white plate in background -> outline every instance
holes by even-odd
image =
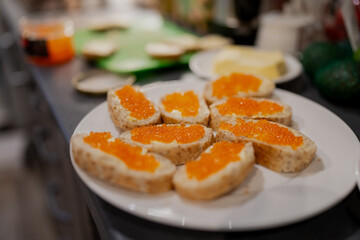
[[[215,79],[218,77],[213,71],[213,62],[215,57],[219,52],[221,50],[211,50],[207,51],[204,51],[197,53],[190,59],[189,66],[192,72],[196,74],[199,77],[209,79]],[[287,70],[285,74],[278,78],[274,79],[275,83],[282,83],[290,81],[294,79],[300,75],[302,71],[302,66],[300,62],[293,56],[289,54],[284,53],[284,58]]]

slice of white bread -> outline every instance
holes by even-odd
[[[286,71],[286,66],[284,56],[282,52],[278,51],[261,50],[252,47],[242,46],[238,46],[232,45],[224,48],[215,56],[213,65],[213,69],[216,74],[220,76],[228,75],[233,72],[240,72],[250,74],[258,74],[273,80],[283,75]]]
[[[88,42],[84,45],[82,50],[82,54],[85,58],[90,60],[100,58],[104,58],[109,56],[113,54],[117,51],[117,45],[112,41],[104,39],[105,40],[93,40]]]
[[[209,109],[204,99],[196,94],[192,91],[186,92],[177,92],[164,96],[161,100],[160,109],[162,117],[164,123],[169,124],[183,123],[196,124],[201,124],[207,126],[208,124],[210,113]],[[197,115],[193,116],[185,113],[184,114],[180,111],[184,111],[188,110]],[[167,109],[171,109],[171,112],[167,111]]]
[[[237,73],[232,73],[231,75],[222,77],[207,83],[204,88],[204,97],[208,104],[211,104],[221,99],[226,98],[233,96],[246,97],[261,97],[265,98],[270,97],[275,87],[275,83],[267,78],[260,76],[252,75]],[[242,87],[246,88],[249,85],[253,85],[252,81],[258,81],[256,79],[260,79],[260,85],[255,91],[251,90],[242,91]],[[224,93],[220,93],[221,97],[213,93],[216,91],[224,91]]]
[[[141,119],[136,118],[131,116],[132,112],[124,107],[116,93],[117,91],[122,89],[126,87],[127,88],[131,88],[135,90],[136,94],[140,94],[134,96],[134,99],[128,98],[128,102],[139,105],[144,106],[148,103],[143,104],[141,95],[146,98],[141,92],[140,87],[126,85],[126,86],[109,90],[107,94],[107,99],[108,109],[112,120],[116,127],[122,130],[129,130],[141,126],[157,124],[161,123],[161,116],[159,108],[154,104],[149,102],[146,108],[154,110],[154,114],[148,117]],[[140,101],[136,100],[140,95]],[[148,109],[144,108],[144,112]]]
[[[128,143],[137,145],[145,148],[152,152],[160,154],[171,160],[175,165],[183,164],[188,161],[194,159],[200,155],[202,151],[203,151],[213,143],[214,139],[213,133],[212,129],[206,127],[202,125],[174,124],[159,124],[161,125],[139,127],[131,131],[127,131],[121,134],[120,137],[123,140]],[[139,136],[139,135],[144,136],[154,135],[159,136],[168,135],[171,130],[167,132],[168,127],[172,127],[175,126],[181,126],[180,132],[184,135],[186,134],[190,135],[194,135],[189,129],[194,129],[193,126],[198,127],[203,129],[203,135],[199,134],[198,136],[199,138],[198,140],[185,143],[181,143],[177,142],[176,137],[172,136],[172,141],[168,143],[159,141],[151,140],[151,143],[144,143],[137,141],[135,141],[132,135]]]
[[[300,171],[307,167],[312,161],[316,153],[317,148],[314,142],[309,138],[300,132],[280,124],[274,122],[270,122],[266,120],[246,120],[238,118],[239,119],[221,123],[216,138],[217,141],[227,141],[236,142],[238,141],[253,142],[255,153],[257,163],[270,169],[277,172],[283,172],[287,173]],[[302,139],[302,143],[294,149],[292,146],[266,142],[261,140],[256,139],[250,135],[246,136],[240,134],[235,131],[228,131],[226,126],[229,124],[238,128],[244,129],[243,125],[238,123],[242,121],[248,123],[256,123],[267,124],[259,129],[260,135],[269,132],[264,129],[283,129],[280,131],[289,132],[295,136],[296,141]],[[282,134],[275,130],[270,130],[272,137],[277,137],[280,141],[288,139],[287,135]],[[270,128],[266,127],[266,126],[273,126]]]
[[[167,43],[178,46],[182,48],[186,51],[195,51],[199,49],[199,47],[198,42],[199,38],[193,35],[189,34],[183,34],[181,35],[175,36],[164,39],[164,42]]]
[[[234,151],[234,145],[244,145],[243,149],[236,155],[237,159],[228,163],[221,169],[200,180],[196,176],[190,177],[188,173],[187,168],[191,162],[186,163],[186,165],[179,167],[173,177],[173,181],[176,191],[183,197],[195,200],[208,200],[216,198],[233,190],[240,185],[243,180],[247,177],[253,168],[255,161],[254,149],[251,142],[246,143],[244,144],[240,143],[218,142],[210,147],[196,160],[198,163],[203,156],[210,153],[214,146],[222,144],[224,149],[224,155],[220,154],[214,157],[216,162],[229,160],[227,153]],[[207,168],[206,164],[215,164],[207,159],[201,163],[203,164],[197,164],[202,168]]]
[[[214,103],[210,107],[210,115],[211,113],[210,122],[210,126],[213,130],[217,131],[220,123],[241,117],[241,118],[252,119],[264,119],[282,124],[288,126],[291,124],[292,110],[290,106],[278,101],[270,99],[258,98],[251,98],[232,97],[220,100]],[[263,113],[261,108],[258,108],[258,104],[262,103],[266,103],[267,105],[263,107],[264,111],[269,111],[274,108],[273,112],[268,112],[268,114]],[[258,111],[252,112],[255,110],[260,110]],[[278,111],[275,112],[276,108]]]
[[[169,43],[159,42],[151,42],[145,45],[145,52],[150,56],[154,58],[161,59],[177,59],[184,54],[186,50],[182,47],[181,46]]]
[[[162,156],[148,153],[146,149],[142,149],[142,154],[152,155],[159,164],[155,171],[153,172],[137,170],[130,168],[119,158],[94,147],[84,141],[84,138],[90,134],[78,134],[72,136],[71,141],[72,153],[76,164],[84,171],[93,176],[115,185],[136,191],[148,193],[159,193],[171,190],[172,188],[172,176],[176,168],[169,160]],[[131,148],[135,147],[125,144]]]
[[[233,40],[220,35],[214,34],[210,34],[202,37],[198,40],[198,45],[201,51],[202,50],[208,50],[217,49],[233,43]]]

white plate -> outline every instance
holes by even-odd
[[[250,176],[233,192],[216,200],[207,202],[193,202],[181,198],[173,191],[158,195],[150,195],[138,193],[115,187],[88,175],[75,164],[71,155],[72,161],[76,172],[88,187],[105,200],[120,209],[149,220],[178,227],[207,230],[247,230],[264,229],[293,223],[313,216],[322,212],[336,204],[349,194],[355,185],[355,163],[360,159],[360,149],[359,142],[350,128],[339,118],[331,112],[319,105],[305,98],[283,90],[275,89],[274,97],[292,106],[294,126],[313,140],[318,146],[317,156],[308,168],[297,174],[279,174],[257,165]],[[94,131],[109,131],[116,135],[119,135],[109,116],[106,103],[104,102],[87,114],[79,124],[73,134]],[[201,93],[206,81],[196,80],[186,80],[157,83],[143,86],[143,90],[148,97],[156,102],[165,94],[175,91],[193,89]]]
[[[218,77],[213,71],[213,63],[214,57],[218,54],[219,50],[212,50],[200,52],[196,54],[190,59],[189,66],[192,72],[193,72],[198,76],[202,78],[210,79],[214,79]],[[286,73],[280,77],[275,79],[275,83],[281,83],[293,80],[301,74],[302,70],[302,66],[300,62],[293,56],[289,54],[284,53],[284,58],[287,69]]]

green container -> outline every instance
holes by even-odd
[[[125,73],[140,74],[145,73],[150,70],[154,70],[174,66],[187,65],[192,55],[192,53],[185,54],[176,60],[161,60],[153,58],[145,52],[145,45],[150,42],[160,41],[166,38],[190,33],[172,23],[167,21],[163,21],[160,26],[153,28],[147,28],[143,26],[147,23],[140,22],[125,30],[114,30],[102,32],[96,31],[92,31],[87,29],[79,30],[75,33],[74,40],[75,50],[77,54],[81,54],[82,48],[86,42],[93,40],[109,39],[118,43],[118,48],[117,52],[109,57],[96,60],[95,65],[101,68],[116,73]]]

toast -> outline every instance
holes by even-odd
[[[176,168],[169,160],[162,156],[148,153],[147,150],[127,144],[117,139],[112,138],[110,133],[91,133],[89,134],[80,134],[74,135],[71,139],[72,154],[75,162],[82,170],[95,177],[117,186],[136,191],[155,194],[168,191],[172,189],[172,176]],[[117,156],[112,152],[108,152],[108,149],[100,148],[105,141],[107,145],[111,142],[110,149],[115,148],[122,154]],[[130,164],[136,160],[137,163],[141,162],[143,169]],[[95,148],[94,144],[98,145]],[[142,157],[146,158],[145,161]],[[102,138],[109,137],[110,134],[110,138]]]
[[[253,143],[257,163],[274,171],[288,173],[300,171],[307,167],[312,161],[315,155],[317,148],[314,142],[309,138],[300,132],[280,124],[262,119],[263,120],[246,120],[238,118],[237,120],[232,120],[228,122],[222,122],[219,127],[216,138],[217,141],[227,141],[236,142],[241,141]]]
[[[116,52],[117,50],[117,45],[113,42],[109,40],[93,40],[88,42],[84,45],[84,46],[82,50],[82,54],[85,59],[91,60],[100,58],[104,58],[110,56]]]
[[[145,52],[150,56],[154,58],[161,59],[175,60],[182,56],[186,51],[183,47],[169,43],[159,42],[151,42],[145,45]]]
[[[208,124],[210,113],[207,105],[204,99],[195,94],[193,91],[189,91],[185,92],[176,92],[165,96],[161,99],[160,110],[162,117],[163,122],[167,124],[185,123],[194,124],[201,124],[207,126]]]
[[[214,103],[210,107],[210,116],[211,114],[210,126],[213,130],[217,131],[220,123],[241,117],[247,119],[256,119],[254,120],[264,119],[282,124],[288,126],[291,124],[292,110],[290,106],[285,104],[278,101],[268,99],[258,98],[251,98],[231,97],[229,98],[220,100]]]
[[[216,101],[233,96],[244,97],[270,97],[275,87],[274,82],[264,77],[239,73],[233,73],[228,76],[224,76],[217,79],[213,81],[209,81],[204,88],[204,97],[208,104],[212,104]]]
[[[187,52],[189,52],[199,50],[199,46],[198,42],[199,38],[193,35],[187,34],[183,34],[181,35],[175,36],[164,39],[164,42],[178,46],[182,48]]]
[[[240,185],[242,181],[246,178],[254,167],[255,159],[254,150],[251,142],[243,143],[217,142],[206,150],[199,158],[194,161],[187,162],[184,166],[179,167],[173,177],[173,182],[176,190],[180,196],[194,200],[208,200],[216,198],[233,190]],[[216,165],[217,169],[212,168]]]
[[[140,126],[151,125],[161,123],[161,116],[159,108],[147,99],[141,92],[139,87],[133,87],[127,84],[126,86],[109,90],[107,94],[107,99],[108,109],[112,120],[116,127],[121,130],[129,130]]]
[[[201,153],[203,151],[213,143],[214,139],[212,129],[206,127],[198,124],[194,125],[182,124],[162,124],[158,125],[141,127],[122,133],[119,138],[128,143],[140,146],[147,149],[151,152],[157,153],[171,160],[175,165],[179,165],[183,164],[187,161],[197,158]]]

